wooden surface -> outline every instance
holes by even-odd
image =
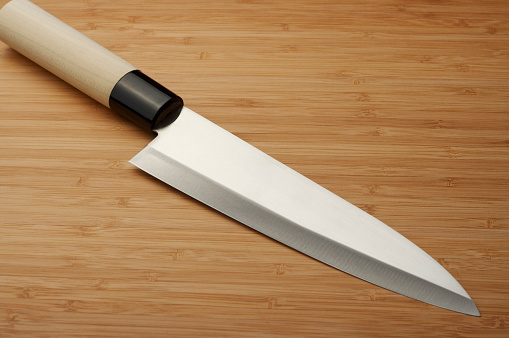
[[[40,6],[114,52],[181,95],[189,107],[382,220],[428,252],[451,272],[474,299],[483,317],[477,318],[437,308],[376,287],[322,264],[261,235],[204,206],[134,168],[127,161],[149,142],[151,137],[0,42],[0,336],[261,336],[404,336],[500,337],[509,336],[509,8],[506,1],[385,1],[323,0],[265,1],[261,0],[79,1],[34,0]]]

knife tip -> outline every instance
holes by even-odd
[[[469,312],[470,315],[478,317],[481,317],[481,313],[480,312],[474,303],[472,301],[473,308],[471,312],[470,314]]]
[[[464,304],[463,304],[462,308],[451,308],[451,310],[459,312],[465,314],[477,317],[481,317],[480,311],[478,309],[473,300],[469,299],[468,303]]]

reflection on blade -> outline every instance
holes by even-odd
[[[158,131],[157,138],[132,159],[131,163],[157,178],[246,225],[293,248],[329,265],[372,283],[415,299],[444,308],[472,315],[479,315],[477,308],[460,284],[439,264],[422,250],[385,224],[204,118],[185,107],[176,121]]]

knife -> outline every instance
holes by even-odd
[[[125,61],[27,0],[12,0],[0,9],[0,39],[16,50],[104,105],[123,115],[147,130],[157,134],[154,140],[129,161],[142,170],[211,207],[252,228],[317,260],[374,284],[420,301],[469,315],[480,316],[478,309],[463,287],[437,262],[417,246],[382,222],[204,118],[185,106],[181,98]]]

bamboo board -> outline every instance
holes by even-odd
[[[476,302],[483,317],[470,317],[427,305],[366,283],[306,257],[223,216],[137,170],[127,162],[153,138],[1,43],[0,45],[0,336],[293,336],[423,336],[492,337],[509,335],[509,84],[509,8],[505,1],[262,1],[183,1],[79,1],[33,0],[38,5],[95,40],[182,96],[187,106],[385,222],[428,252],[454,275]]]

